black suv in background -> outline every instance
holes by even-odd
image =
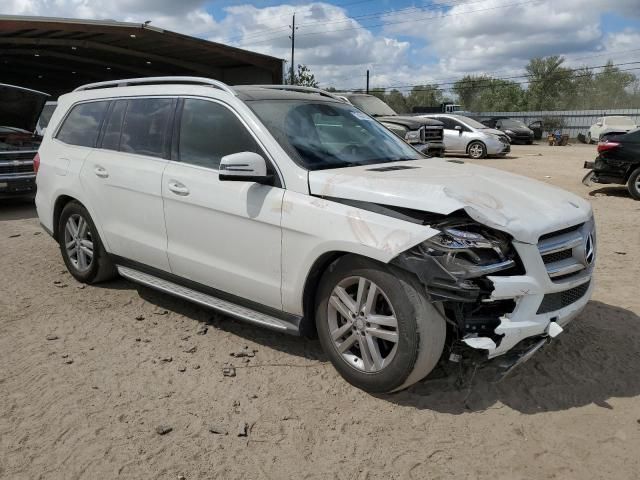
[[[35,194],[36,188],[34,166],[34,158],[40,145],[42,137],[34,133],[38,120],[46,101],[48,94],[20,87],[0,83],[0,198]]]
[[[628,191],[634,199],[640,200],[640,129],[636,129],[625,134],[611,135],[605,140],[600,141],[597,148],[598,154],[594,162],[585,162],[584,168],[593,170],[584,177],[583,183],[588,186],[592,182],[602,184],[614,184],[627,185]]]
[[[534,132],[522,122],[520,120],[504,117],[494,117],[480,122],[488,127],[503,131],[507,136],[508,134],[511,143],[513,144],[517,143],[532,144],[534,139]]]
[[[373,117],[390,130],[421,152],[431,156],[444,156],[445,151],[443,127],[442,122],[436,120],[411,116],[400,115],[379,98],[372,95],[353,93],[339,93],[338,95],[365,113]]]

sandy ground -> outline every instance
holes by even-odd
[[[255,328],[122,280],[83,288],[67,273],[55,244],[38,226],[34,208],[28,203],[0,201],[0,479],[209,479],[516,479],[640,479],[640,202],[633,201],[621,187],[581,186],[582,161],[594,158],[594,146],[551,147],[517,145],[509,158],[477,162],[522,174],[569,189],[593,203],[599,232],[598,284],[592,301],[565,333],[503,383],[495,385],[478,378],[470,388],[457,389],[448,379],[429,380],[398,394],[373,397],[346,384],[326,360],[316,341],[294,338]],[[223,377],[222,367],[231,360],[237,369],[237,377]],[[233,358],[231,352],[255,350],[255,357]],[[161,424],[173,429],[162,436],[155,431]],[[206,335],[196,333],[207,325]]]

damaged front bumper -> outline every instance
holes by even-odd
[[[417,274],[432,302],[442,302],[447,320],[453,330],[451,350],[456,355],[464,353],[466,346],[483,354],[484,361],[510,353],[504,360],[510,368],[529,358],[550,339],[560,334],[565,326],[582,311],[590,299],[594,286],[592,279],[595,257],[595,231],[592,219],[583,224],[545,236],[536,244],[514,241],[510,242],[515,253],[511,258],[513,265],[500,269],[500,263],[480,268],[496,268],[496,272],[487,271],[484,275],[472,275],[463,279],[459,276],[443,281],[445,277],[435,266],[441,266],[442,262],[436,263],[433,258],[423,257],[424,268],[418,268],[419,259],[414,255],[406,255],[396,264]],[[522,351],[522,342],[527,339],[526,350]],[[469,355],[477,359],[478,354]],[[466,274],[473,271],[467,268]]]

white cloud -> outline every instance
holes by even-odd
[[[601,15],[608,10],[631,18],[640,18],[640,0],[483,0],[456,1],[440,0],[432,3],[441,5],[437,10],[401,9],[378,18],[372,17],[359,21],[348,17],[345,9],[320,1],[307,4],[292,3],[261,8],[241,2],[225,8],[223,16],[216,18],[206,10],[213,0],[2,0],[2,13],[119,20],[137,22],[152,21],[152,25],[288,59],[290,55],[289,24],[295,10],[298,29],[296,39],[296,62],[309,65],[321,84],[350,88],[364,86],[365,70],[371,69],[371,85],[406,85],[454,80],[467,73],[491,73],[502,76],[521,71],[531,57],[558,54],[566,55],[569,65],[602,64],[609,54],[619,61],[627,61],[625,55],[616,52],[640,48],[638,30],[604,33],[601,27]],[[381,33],[375,33],[362,25],[386,23]],[[639,50],[632,60],[640,58]]]

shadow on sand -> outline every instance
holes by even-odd
[[[490,369],[480,370],[466,386],[460,387],[455,374],[443,375],[442,369],[437,369],[426,379],[403,392],[376,397],[395,404],[453,414],[485,410],[505,405],[524,414],[564,410],[593,403],[606,408],[612,408],[607,401],[613,397],[634,397],[640,394],[640,317],[628,310],[592,300],[580,315],[566,328],[565,332],[499,383],[492,382],[494,372]],[[290,336],[241,322],[182,300],[124,281],[108,283],[108,288],[136,288],[141,297],[160,308],[167,309],[263,346],[312,360],[328,361],[317,340]]]

